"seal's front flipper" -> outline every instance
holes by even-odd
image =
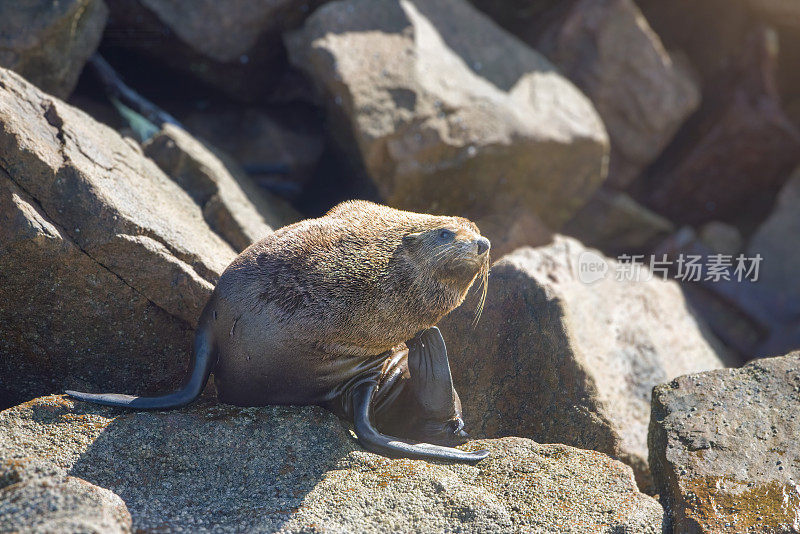
[[[406,343],[409,350],[407,359],[409,376],[408,383],[408,390],[419,411],[417,426],[409,435],[425,440],[430,440],[443,445],[454,445],[464,443],[470,436],[463,430],[464,426],[461,403],[454,386],[446,346],[440,330],[434,326],[419,333]]]
[[[462,451],[457,449],[424,443],[410,443],[395,437],[385,435],[378,432],[373,425],[370,418],[371,406],[376,387],[375,382],[365,382],[354,389],[352,397],[355,432],[359,442],[363,447],[371,452],[390,457],[402,457],[418,459],[433,459],[464,462],[477,462],[487,457],[490,453],[485,450],[470,452]]]
[[[428,417],[441,420],[445,420],[455,415],[455,394],[446,346],[440,331],[437,327],[432,327],[421,332],[406,343],[409,349],[408,358],[408,366],[410,377],[409,384],[415,399],[424,410]]]

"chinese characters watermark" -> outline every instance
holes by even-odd
[[[657,277],[665,280],[669,278],[686,282],[696,282],[749,281],[754,282],[758,281],[760,265],[763,259],[759,253],[754,256],[737,255],[711,254],[706,256],[682,253],[671,258],[666,254],[645,256],[623,254],[618,256],[613,271],[615,281],[647,281]],[[611,267],[604,257],[591,251],[583,251],[578,258],[578,277],[581,282],[590,284],[607,277],[612,271]]]

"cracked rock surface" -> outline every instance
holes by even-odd
[[[661,533],[663,510],[655,500],[638,492],[630,468],[601,453],[559,445],[541,445],[527,439],[515,438],[470,442],[463,447],[490,449],[491,457],[475,465],[436,463],[404,459],[393,460],[362,451],[346,428],[333,414],[317,407],[286,407],[240,408],[204,402],[170,412],[135,413],[82,403],[60,396],[48,396],[0,412],[0,461],[26,456],[53,463],[71,475],[112,490],[124,500],[131,513],[134,531],[249,532],[532,532]]]
[[[188,363],[192,330],[218,276],[235,255],[233,249],[209,228],[198,205],[131,142],[78,110],[42,92],[11,71],[0,69],[0,404],[7,404],[65,388],[96,390],[100,387],[135,393],[155,392],[173,387]]]
[[[160,168],[176,181],[202,207],[205,220],[214,231],[221,236],[239,253],[252,243],[267,236],[274,230],[301,218],[287,202],[261,189],[231,160],[177,126],[166,123],[160,132],[143,144],[144,153],[158,164]]]

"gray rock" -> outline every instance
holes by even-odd
[[[573,2],[565,2],[558,0],[507,0],[500,2],[493,0],[470,0],[470,2],[504,28],[524,40],[540,36],[550,22],[564,11]]]
[[[388,0],[344,0],[323,5],[287,41],[291,62],[308,73],[320,90],[339,140],[356,146],[358,159],[390,205],[422,212],[458,214],[470,217],[492,241],[507,242],[506,235],[519,217],[530,213],[548,228],[557,229],[581,207],[604,178],[608,143],[607,134],[591,103],[543,57],[500,28],[462,0],[434,0],[419,2]],[[508,249],[527,242],[506,244]]]
[[[148,531],[186,529],[195,532],[303,532],[323,530],[332,532],[441,531],[484,532],[661,532],[663,511],[656,501],[638,492],[630,468],[599,453],[558,445],[539,445],[527,439],[509,438],[468,443],[465,447],[491,449],[492,457],[476,465],[430,463],[416,460],[392,460],[362,451],[337,417],[318,407],[284,407],[242,408],[202,403],[172,412],[131,413],[72,401],[62,396],[44,397],[0,413],[0,458],[41,457],[95,484],[110,488],[124,499],[132,515],[134,529]]]
[[[644,15],[647,21],[673,57],[682,56],[688,59],[695,73],[702,81],[704,100],[711,102],[719,102],[720,92],[720,84],[724,86],[728,82],[721,76],[733,67],[740,59],[742,52],[741,48],[748,32],[753,28],[755,20],[751,11],[746,4],[748,0],[706,0],[699,2],[692,0],[637,0],[637,5]]]
[[[778,91],[777,64],[778,58],[777,35],[771,29],[759,28],[748,35],[746,44],[741,47],[737,64],[717,80],[715,98],[706,102],[672,145],[650,168],[643,182],[639,199],[650,208],[676,222],[697,225],[716,220],[752,227],[766,215],[765,210],[800,161],[800,131],[791,121],[782,107]]]
[[[11,459],[0,463],[0,531],[20,533],[57,533],[61,532],[80,533],[131,533],[131,517],[122,499],[111,491],[93,485],[79,478],[67,476],[64,469],[38,459]]]
[[[219,275],[236,253],[206,225],[201,210],[189,196],[141,153],[140,148],[71,106],[43,93],[12,72],[0,70],[0,249],[0,402],[18,402],[37,394],[70,388],[95,390],[99,388],[135,392],[166,390],[183,378],[191,349],[191,331]]]
[[[181,128],[167,123],[160,132],[143,144],[144,154],[155,161],[161,169],[171,177],[201,206],[205,220],[214,231],[221,236],[237,251],[241,251],[254,242],[270,234],[274,230],[301,218],[287,202],[261,189],[228,157],[193,137]]]
[[[715,253],[733,256],[742,250],[743,240],[741,233],[735,226],[718,221],[712,221],[705,224],[699,229],[698,234],[699,239]]]
[[[565,15],[546,30],[535,46],[591,99],[606,126],[612,145],[608,184],[617,188],[625,188],[662,152],[686,118],[697,108],[700,102],[700,89],[685,70],[667,53],[658,37],[652,30],[633,0],[580,0],[573,3]]]
[[[601,187],[595,193],[587,203],[563,228],[563,232],[576,238],[586,245],[598,248],[609,254],[631,254],[648,252],[674,231],[674,226],[671,222],[639,204],[627,194]]]
[[[261,34],[269,29],[276,31],[276,20],[290,10],[307,11],[310,3],[306,1],[288,0],[280,0],[272,2],[262,2],[251,0],[234,0],[222,4],[211,0],[138,0],[154,13],[187,44],[200,53],[216,61],[223,63],[236,61],[255,46]]]
[[[200,111],[194,110],[178,117],[190,133],[227,153],[252,175],[258,176],[259,182],[290,197],[298,195],[312,176],[323,150],[323,130],[316,114],[303,113],[296,107],[284,106],[281,113],[272,113],[257,107],[225,107]],[[282,169],[282,173],[269,173],[269,167]]]
[[[800,430],[800,351],[782,357],[759,360],[739,369],[728,369],[683,376],[654,389],[649,437],[650,463],[657,489],[672,520],[673,533],[763,532],[800,532],[800,446],[797,438]]]
[[[285,66],[285,58],[280,42],[282,32],[298,26],[323,0],[228,0],[221,2],[214,0],[107,0],[111,13],[105,46],[113,49],[117,53],[147,58],[147,63],[155,63],[204,82],[240,100],[260,101],[275,84]],[[148,69],[146,63],[140,68]]]
[[[745,3],[751,7],[756,13],[762,16],[770,23],[780,26],[785,26],[794,29],[800,28],[800,5],[796,2],[792,0],[746,0]]]
[[[12,69],[40,88],[61,98],[65,98],[71,93],[86,62],[96,49],[100,41],[108,14],[108,9],[102,0],[23,0],[15,2],[0,2],[0,67]]]
[[[771,215],[764,221],[751,238],[747,247],[747,255],[753,257],[760,254],[763,259],[760,266],[758,284],[759,289],[767,295],[766,299],[770,304],[770,311],[778,322],[785,322],[800,317],[800,281],[797,276],[800,271],[800,252],[796,245],[796,238],[800,232],[800,168],[798,168],[781,190]]]
[[[535,249],[523,247],[492,265],[485,306],[477,326],[473,326],[475,300],[469,300],[439,323],[448,346],[456,389],[461,393],[468,430],[477,437],[520,435],[544,442],[555,442],[604,452],[631,464],[641,488],[651,491],[646,444],[652,387],[685,373],[722,367],[717,341],[688,309],[677,283],[655,277],[648,281],[616,280],[623,265],[583,246],[573,239],[558,236],[552,245]]]

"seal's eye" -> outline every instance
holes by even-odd
[[[438,235],[441,240],[446,241],[450,241],[454,239],[456,234],[452,231],[447,229],[441,229]]]

